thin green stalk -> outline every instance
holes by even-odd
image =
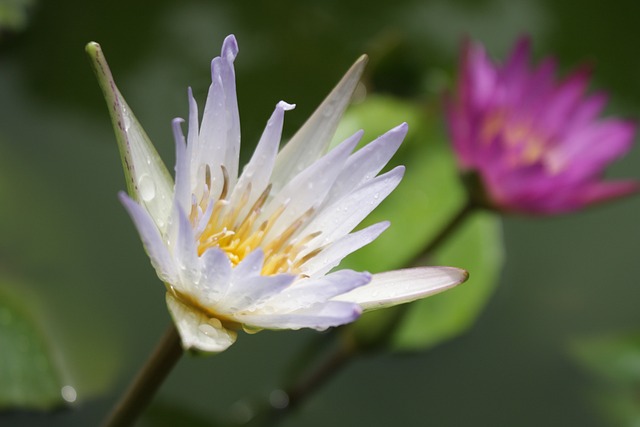
[[[149,358],[103,423],[101,427],[124,427],[131,426],[151,401],[157,390],[180,358],[183,353],[179,336],[173,322],[158,344]]]

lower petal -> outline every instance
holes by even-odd
[[[443,291],[466,281],[469,274],[463,270],[451,267],[419,267],[408,269],[398,270],[375,274],[369,284],[357,288],[347,293],[335,297],[332,301],[346,301],[353,302],[361,306],[364,311],[382,308],[413,301]]]
[[[212,319],[184,304],[174,297],[171,293],[166,293],[166,300],[169,311],[173,319],[182,341],[182,345],[185,350],[193,350],[211,353],[218,353],[224,351],[234,343],[237,337],[237,333],[224,327],[217,318]]]

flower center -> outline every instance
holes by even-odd
[[[197,238],[199,257],[209,248],[217,247],[224,251],[234,267],[250,253],[258,248],[262,248],[264,252],[264,262],[261,275],[272,275],[285,272],[298,273],[301,266],[307,261],[318,254],[324,248],[318,248],[301,256],[308,243],[322,232],[311,233],[304,236],[298,236],[299,232],[314,213],[314,208],[309,209],[295,220],[282,232],[275,236],[270,236],[269,233],[286,208],[285,204],[280,205],[269,217],[263,218],[262,213],[271,191],[272,186],[269,184],[249,209],[245,209],[251,195],[251,183],[247,185],[234,207],[228,199],[228,173],[222,165],[223,187],[220,196],[214,201],[205,197],[198,203],[193,203],[190,218],[192,224],[198,224],[203,216],[206,220],[206,224]],[[207,188],[211,188],[210,173],[207,165],[206,182]],[[203,215],[198,214],[206,207],[207,211]],[[208,194],[207,190],[202,194]]]
[[[545,158],[548,150],[548,139],[534,128],[530,120],[516,120],[509,118],[504,111],[500,110],[490,114],[485,120],[481,129],[481,140],[486,144],[490,144],[496,137],[500,137],[504,145],[509,151],[509,161],[511,161],[514,167],[523,166],[528,166],[540,162],[545,162]]]

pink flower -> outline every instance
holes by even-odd
[[[500,210],[534,214],[555,214],[577,210],[591,204],[631,194],[640,187],[636,181],[602,181],[602,171],[608,164],[628,151],[632,143],[636,126],[630,121],[598,117],[606,102],[606,96],[601,93],[585,95],[590,73],[582,68],[558,83],[555,78],[555,62],[548,58],[535,68],[529,65],[530,42],[524,37],[516,45],[509,59],[504,65],[494,64],[488,57],[483,46],[478,43],[467,43],[462,50],[461,69],[456,94],[448,99],[447,106],[448,124],[460,167],[477,178],[483,193],[483,202]]]

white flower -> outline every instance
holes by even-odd
[[[240,131],[233,63],[238,50],[234,36],[226,37],[220,55],[212,61],[212,81],[200,125],[197,104],[189,90],[190,109],[186,142],[181,129],[181,118],[173,121],[176,150],[175,183],[115,85],[98,44],[91,43],[87,47],[109,106],[124,163],[130,197],[123,193],[119,196],[135,223],[154,268],[166,285],[166,301],[185,348],[220,353],[235,341],[237,330],[314,328],[320,330],[354,321],[363,311],[413,301],[466,281],[466,271],[448,267],[418,268],[376,274],[334,269],[346,255],[373,241],[389,224],[384,222],[350,233],[400,182],[405,168],[399,167],[377,176],[398,148],[408,129],[403,123],[352,154],[363,132],[358,132],[327,153],[328,146],[367,60],[360,58],[296,135],[278,153],[284,113],[295,105],[278,103],[249,162],[238,177]]]

